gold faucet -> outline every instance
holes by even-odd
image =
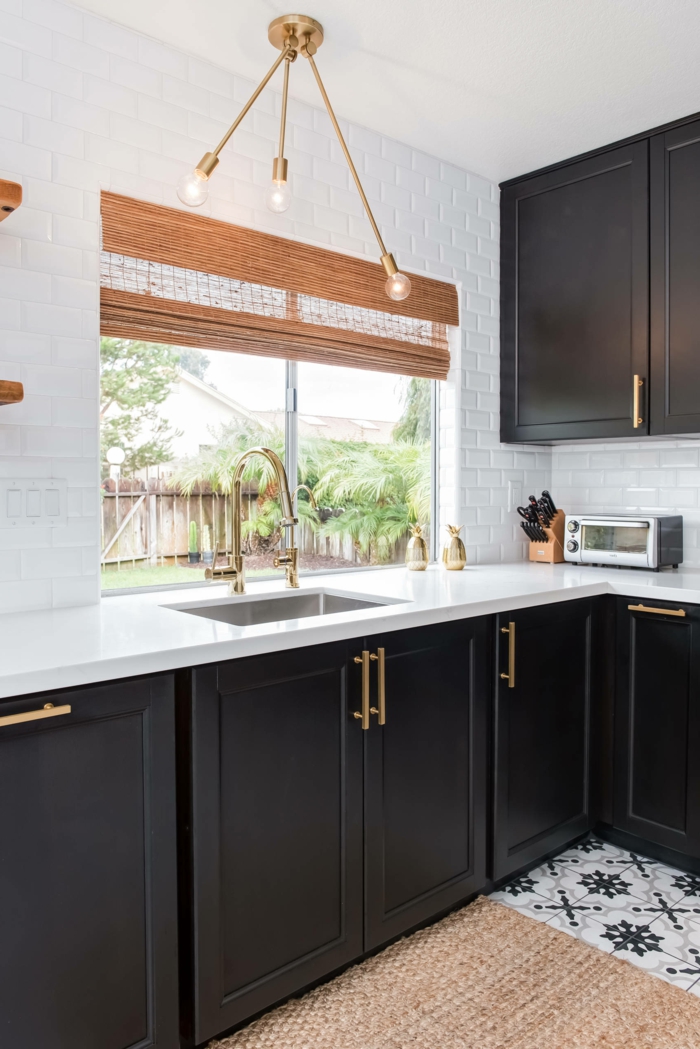
[[[308,492],[313,509],[317,508],[312,491],[305,485],[299,485],[290,495],[288,481],[284,466],[276,453],[269,448],[255,447],[242,453],[237,460],[233,475],[232,488],[232,554],[228,564],[220,568],[216,568],[218,545],[214,552],[212,567],[205,570],[205,580],[229,579],[229,594],[245,594],[245,576],[244,557],[241,552],[241,512],[242,508],[241,491],[242,475],[249,459],[259,454],[269,461],[277,476],[283,515],[280,525],[290,529],[288,544],[284,552],[274,558],[274,567],[285,567],[286,587],[299,588],[298,569],[298,550],[294,544],[294,527],[298,522],[293,513],[293,500],[297,492],[303,488]]]

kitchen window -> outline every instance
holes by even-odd
[[[314,512],[304,492],[298,496],[300,571],[317,572],[402,563],[411,524],[419,522],[429,534],[436,499],[435,380],[214,350],[208,351],[106,337],[102,341],[102,582],[103,590],[201,583],[216,551],[230,550],[231,502],[225,493],[233,462],[241,451],[260,444],[273,448],[282,458],[292,486],[303,482],[314,490],[319,508]],[[243,486],[243,537],[248,579],[282,576],[272,561],[282,539],[277,488],[264,460],[256,458],[249,463]]]
[[[198,582],[218,551],[230,550],[231,504],[226,496],[235,459],[244,449],[263,444],[282,456],[291,485],[302,483],[314,490],[319,506],[314,511],[303,491],[297,498],[299,565],[304,572],[402,563],[411,525],[419,522],[428,533],[436,515],[436,382],[447,377],[450,360],[448,330],[459,323],[456,287],[427,275],[411,274],[411,297],[398,302],[387,299],[381,269],[375,262],[115,194],[101,194],[100,314],[102,337],[102,573],[104,589]],[[277,488],[265,462],[256,456],[243,476],[243,538],[249,578],[274,574],[274,551],[281,542]]]

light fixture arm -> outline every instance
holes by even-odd
[[[284,156],[289,81],[290,67],[292,62],[296,60],[297,53],[288,44],[284,74],[281,109],[278,153],[273,162],[273,181],[281,183],[287,181],[288,163]]]
[[[267,73],[260,82],[231,125],[219,143],[213,151],[205,154],[197,166],[196,171],[200,172],[205,178],[209,177],[219,162],[219,154],[251,108],[283,61],[285,61],[290,50],[288,43],[283,49]],[[285,71],[285,79],[288,75],[288,64]]]
[[[327,93],[311,52],[313,45],[305,44],[301,49],[301,53],[306,57],[311,67],[328,113],[364,207],[381,251],[381,261],[388,276],[392,276],[398,269],[392,255],[388,253],[353,161]]]
[[[387,250],[349,150],[314,59],[316,53],[324,38],[323,26],[310,16],[295,14],[276,17],[268,27],[268,40],[281,52],[258,85],[214,150],[204,154],[194,171],[179,180],[177,188],[178,197],[186,206],[195,207],[204,204],[208,195],[208,180],[219,163],[219,155],[281,64],[285,62],[280,121],[278,154],[273,161],[272,183],[266,195],[268,209],[278,214],[287,210],[291,202],[291,192],[287,181],[288,163],[284,156],[290,68],[300,52],[308,61],[381,253],[381,264],[388,278],[385,284],[386,295],[394,301],[401,301],[411,293],[411,282],[407,275],[400,273],[393,255]]]

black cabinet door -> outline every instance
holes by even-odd
[[[348,689],[347,645],[343,642],[294,650],[198,668],[193,673],[192,716],[192,830],[194,958],[192,1039],[199,1044],[348,962],[362,953],[362,728],[353,715]]]
[[[589,600],[547,605],[500,615],[497,623],[494,839],[494,879],[499,879],[542,858],[587,831],[591,822],[589,807],[590,702],[592,675],[593,606]]]
[[[373,714],[369,730],[362,733],[365,745],[365,945],[368,950],[444,910],[483,887],[485,882],[486,744],[488,693],[489,639],[488,620],[482,618],[392,633],[367,639],[370,652],[385,649],[386,721],[381,727]],[[372,701],[378,710],[378,663],[371,663]],[[356,668],[357,695],[361,670]]]
[[[615,725],[614,826],[676,851],[700,858],[700,608],[672,602],[618,598],[616,710]],[[682,610],[686,615],[672,614]]]
[[[505,187],[502,194],[501,439],[507,442],[631,436],[649,433],[646,404],[648,352],[648,142],[638,142]],[[636,430],[633,424],[633,381],[636,374],[643,380],[640,414],[643,421]]]
[[[72,710],[50,718],[11,725],[0,723],[0,898],[3,903],[0,939],[0,1043],[10,1049],[178,1049],[178,1024],[175,814],[175,733],[172,677],[161,677],[1,702],[0,717],[42,709],[48,703]]]
[[[655,434],[700,433],[700,192],[700,120],[654,137],[651,141],[650,169],[651,265],[651,432]]]

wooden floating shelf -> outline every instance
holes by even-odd
[[[0,179],[0,222],[19,207],[22,201],[22,186],[18,183],[6,180]]]
[[[4,380],[0,380],[0,406],[22,402],[24,395],[23,384],[19,382]]]

